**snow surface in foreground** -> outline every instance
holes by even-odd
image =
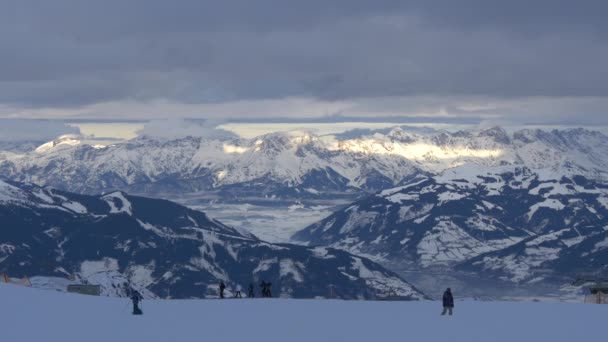
[[[131,316],[130,302],[126,299],[77,295],[0,284],[0,298],[3,308],[0,312],[0,329],[3,341],[150,341],[350,341],[573,341],[583,339],[602,341],[606,336],[604,327],[608,306],[577,304],[520,302],[485,302],[465,301],[456,303],[455,317],[440,317],[440,304],[436,302],[370,302],[360,301],[255,299],[227,300],[159,300],[143,302],[144,316]]]

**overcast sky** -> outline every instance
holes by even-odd
[[[106,0],[102,1],[64,0],[0,0],[0,117],[149,119],[189,117],[202,118],[272,117],[295,118],[338,115],[367,117],[406,116],[477,118],[481,121],[577,125],[608,125],[608,1],[514,0],[405,1],[313,0],[300,1],[272,0],[210,1]]]

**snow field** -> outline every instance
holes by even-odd
[[[264,299],[188,300],[152,300],[143,302],[144,316],[132,316],[130,300],[120,298],[94,297],[0,284],[0,295],[3,305],[0,315],[2,341],[104,341],[265,341],[350,341],[540,341],[574,341],[583,338],[600,341],[605,339],[605,318],[608,313],[608,306],[549,302],[491,302],[457,301],[454,317],[440,317],[441,304],[435,301],[417,302],[381,302],[359,301]]]

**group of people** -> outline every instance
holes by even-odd
[[[263,281],[260,284],[261,297],[272,297],[271,288],[272,283]],[[220,299],[225,299],[225,292],[226,286],[224,282],[220,280],[219,289],[219,295]],[[255,288],[253,284],[254,283],[250,283],[248,289],[248,298],[255,298]],[[235,288],[234,298],[243,298],[241,293],[242,289],[241,285],[237,284]]]
[[[273,285],[269,282],[262,281],[260,284],[261,291],[262,295],[262,297],[272,297],[271,290],[271,286]]]
[[[451,288],[447,288],[442,297],[443,310],[441,315],[449,314],[450,316],[453,314],[454,300]],[[129,289],[129,295],[133,304],[133,315],[142,315],[143,312],[139,306],[139,302],[143,299],[142,295],[137,291],[133,289]],[[271,290],[271,283],[263,281],[260,284],[262,297],[272,297]],[[226,286],[223,281],[221,281],[219,287],[220,298],[224,299],[224,293]],[[255,296],[253,283],[249,283],[248,296],[250,298],[254,298]],[[241,293],[241,285],[236,285],[234,298],[242,298]]]

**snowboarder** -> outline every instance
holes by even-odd
[[[235,289],[236,293],[235,292],[234,298],[242,298],[241,292],[242,288],[240,284],[237,284]]]
[[[224,291],[226,287],[224,283],[222,282],[224,281],[221,281],[219,286],[220,298],[223,299],[224,297]]]
[[[253,283],[251,283],[249,284],[248,297],[250,298],[254,298],[255,296],[254,290],[254,286]]]
[[[451,290],[451,288],[446,288],[448,289],[444,292],[442,300],[443,300],[443,310],[442,315],[444,315],[449,312],[450,317],[451,316],[453,311],[454,305],[454,299]]]
[[[135,290],[132,290],[131,293],[131,298],[133,305],[133,310],[132,314],[135,315],[142,315],[143,313],[138,304],[143,298],[139,292]]]

